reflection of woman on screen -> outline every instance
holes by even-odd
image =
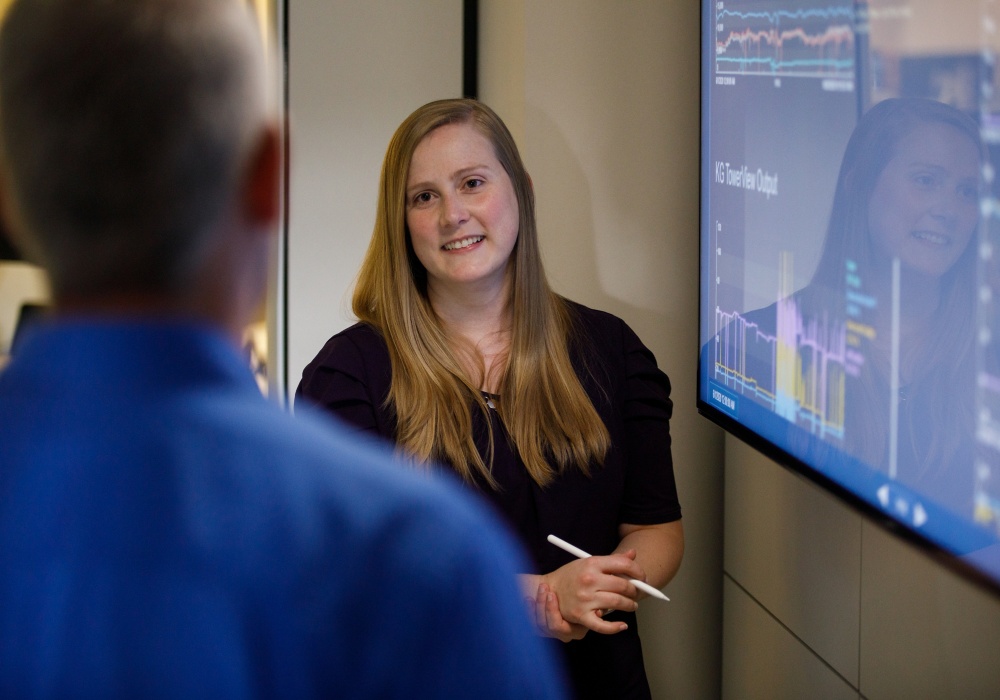
[[[843,397],[843,438],[828,440],[880,470],[967,513],[972,514],[974,419],[974,325],[977,246],[973,243],[979,219],[980,174],[985,157],[975,121],[952,107],[930,100],[903,98],[878,103],[862,118],[849,141],[841,167],[825,242],[812,282],[791,297],[802,319],[829,320],[845,329],[847,357]],[[780,303],[762,312],[773,319]]]

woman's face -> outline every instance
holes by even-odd
[[[878,178],[870,200],[868,222],[876,250],[890,258],[898,257],[907,271],[936,279],[949,270],[969,244],[978,223],[979,203],[980,161],[976,145],[957,128],[945,124],[930,123],[918,126],[899,140],[893,156]]]
[[[487,292],[500,290],[504,285],[506,268],[518,234],[519,225],[518,204],[511,180],[495,155],[491,143],[472,124],[446,124],[425,135],[413,153],[406,186],[406,220],[415,254],[427,271],[429,291],[436,293],[465,293],[474,288]]]

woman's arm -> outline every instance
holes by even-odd
[[[624,553],[634,550],[636,560],[645,572],[646,577],[641,579],[656,588],[661,588],[671,581],[679,569],[684,550],[684,538],[682,520],[672,522],[648,525],[619,524],[619,533],[621,540],[615,552]]]

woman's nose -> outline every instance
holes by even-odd
[[[452,194],[443,196],[441,210],[442,222],[445,226],[452,227],[457,227],[466,221],[469,217],[468,210],[460,196]]]
[[[966,205],[960,193],[943,190],[938,195],[932,204],[930,211],[931,215],[943,223],[948,226],[953,226],[957,220],[959,211],[961,207]]]

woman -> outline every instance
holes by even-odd
[[[627,579],[639,579],[661,588],[674,576],[682,558],[683,534],[671,462],[669,382],[650,353],[622,320],[563,299],[550,290],[542,268],[536,231],[532,185],[510,134],[494,111],[474,100],[441,100],[424,105],[406,119],[391,139],[383,165],[375,228],[352,301],[359,323],[332,338],[305,370],[297,394],[361,428],[388,438],[419,464],[446,464],[499,509],[531,554],[537,572],[524,572],[521,581],[541,633],[561,641],[579,697],[649,697],[634,614],[642,594]],[[545,541],[553,533],[596,556],[577,560]]]
[[[876,104],[863,116],[848,142],[840,171],[823,249],[811,282],[791,297],[744,317],[770,336],[779,328],[825,328],[844,333],[847,360],[841,365],[829,364],[827,386],[837,386],[832,373],[837,368],[843,382],[840,425],[828,426],[827,441],[884,473],[972,516],[974,488],[976,273],[982,170],[986,156],[975,121],[963,113],[938,101],[914,98],[894,98]],[[775,366],[773,354],[752,351],[748,373],[773,388],[782,382],[768,369]],[[803,347],[799,349],[803,364],[819,365]],[[828,398],[827,413],[836,417],[835,402]],[[810,417],[799,415],[799,424],[815,426]]]

